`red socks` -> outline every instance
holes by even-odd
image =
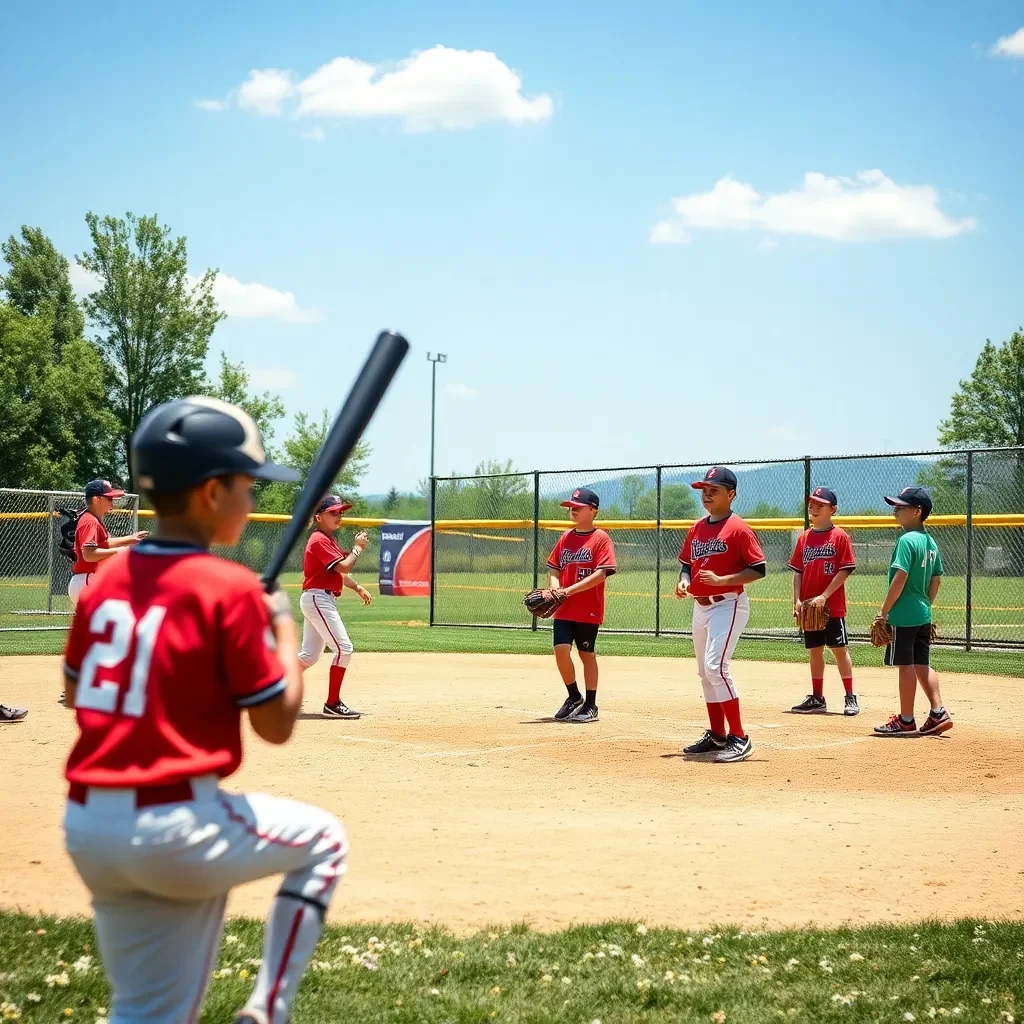
[[[823,678],[812,678],[812,692],[815,697],[823,697]]]
[[[340,700],[340,694],[344,677],[346,672],[346,668],[332,665],[329,671],[329,691],[327,704],[337,704]]]
[[[852,677],[850,678],[843,678],[842,681],[846,695],[852,695],[854,691],[853,686],[853,681]]]
[[[726,736],[726,731],[724,706],[720,703],[707,703],[707,708],[710,724],[710,729],[712,733],[718,736]]]

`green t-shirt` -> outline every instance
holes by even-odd
[[[902,570],[908,574],[902,593],[889,613],[888,620],[893,626],[910,627],[928,624],[932,621],[932,611],[928,596],[929,586],[933,577],[942,575],[943,567],[940,553],[934,539],[927,533],[916,530],[903,533],[897,541],[891,560],[888,577],[890,585],[897,570]]]

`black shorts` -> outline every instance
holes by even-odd
[[[894,626],[894,641],[886,647],[884,664],[888,666],[929,666],[931,624],[907,627]]]
[[[803,636],[805,648],[810,650],[823,647],[836,648],[843,648],[848,646],[848,641],[845,618],[830,617],[824,630],[804,632]]]
[[[600,625],[559,619],[555,619],[553,623],[553,646],[571,645],[575,642],[578,651],[594,654]]]

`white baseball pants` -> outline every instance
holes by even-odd
[[[725,600],[705,606],[694,601],[692,624],[692,631],[695,655],[706,703],[723,703],[738,697],[730,672],[730,663],[738,640],[749,619],[750,612],[749,597],[744,593],[723,595]]]
[[[344,668],[349,665],[354,648],[337,610],[336,600],[333,594],[322,590],[306,590],[300,596],[300,608],[304,617],[303,637],[297,658],[306,669],[316,663],[322,654],[325,646],[333,652],[332,665]]]
[[[134,790],[89,788],[84,805],[68,800],[64,822],[67,851],[92,897],[99,948],[113,992],[110,1024],[191,1024],[198,1019],[220,944],[226,900],[231,888],[275,873],[285,876],[268,915],[262,964],[247,1008],[265,1015],[270,1024],[286,1024],[297,986],[320,938],[325,910],[344,871],[348,845],[344,829],[333,815],[318,808],[274,796],[229,794],[220,790],[215,775],[192,780],[193,800],[136,810]]]
[[[90,583],[94,573],[80,573],[72,575],[68,585],[68,594],[73,610],[76,606],[82,591]]]

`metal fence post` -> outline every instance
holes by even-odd
[[[804,463],[804,487],[803,504],[804,530],[809,529],[810,524],[807,499],[809,498],[811,491],[811,461],[810,457],[805,456],[803,461]]]
[[[538,561],[539,557],[539,522],[540,500],[540,471],[534,471],[533,537],[533,566],[532,589],[538,589],[539,579]],[[538,620],[536,616],[531,616],[531,631],[538,631]]]
[[[430,521],[431,525],[430,570],[429,624],[432,627],[435,623],[436,583],[437,574],[436,563],[436,540],[437,536],[436,525],[437,518],[436,513],[436,502],[437,478],[432,475],[430,490]]]
[[[661,631],[661,581],[662,529],[662,467],[658,466],[656,472],[656,540],[655,573],[655,637],[659,636]]]
[[[970,652],[972,644],[972,588],[973,566],[973,454],[969,449],[967,453],[966,504],[966,563],[965,584],[966,590],[965,607],[965,650]]]
[[[47,577],[48,581],[47,592],[47,613],[52,613],[53,585],[53,551],[55,543],[54,532],[54,523],[55,501],[53,495],[49,495],[47,502],[47,530],[46,534],[47,546]]]

